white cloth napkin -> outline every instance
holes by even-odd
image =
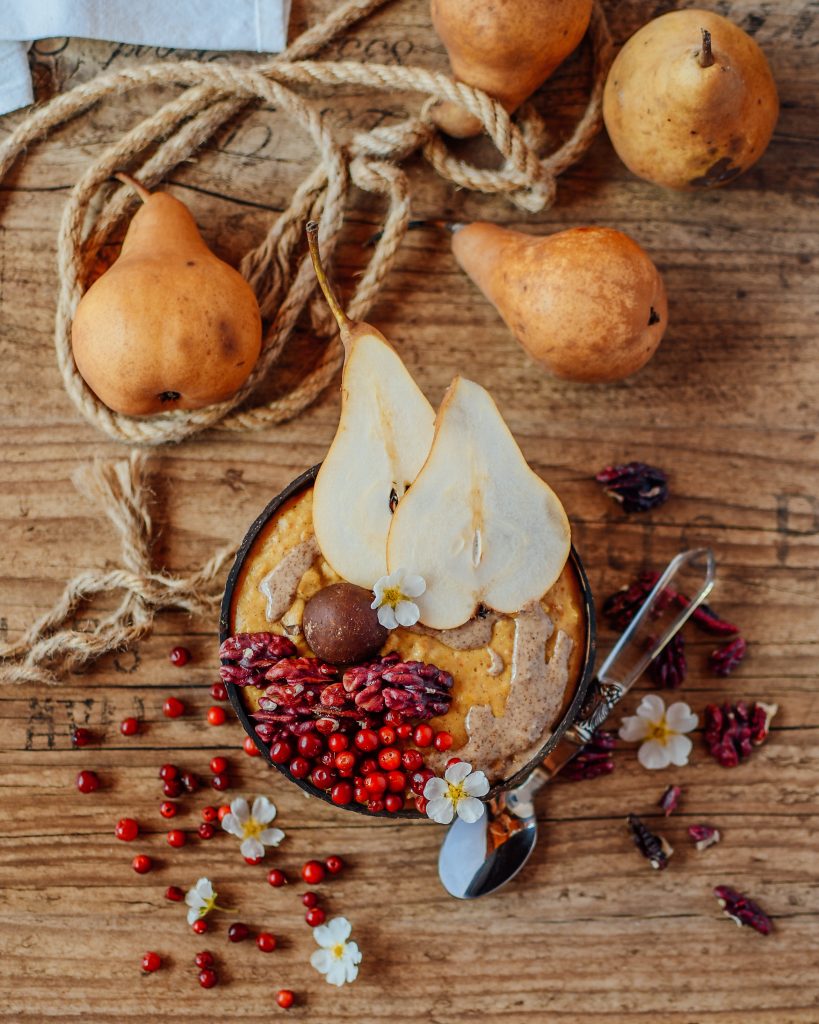
[[[239,50],[263,52],[281,52],[286,46],[291,0],[0,0],[0,115],[34,102],[27,58],[28,40],[69,36],[192,50]]]

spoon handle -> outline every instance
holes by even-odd
[[[712,590],[715,580],[715,561],[711,549],[701,548],[682,552],[671,561],[655,584],[642,606],[601,666],[577,721],[537,769],[537,789],[560,771],[579,751],[586,744],[638,678],[674,637]],[[672,583],[683,592],[693,594],[687,604],[678,603],[669,592]],[[678,584],[684,578],[685,591]]]

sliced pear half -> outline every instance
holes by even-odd
[[[417,600],[422,624],[435,629],[456,628],[471,618],[481,604],[500,613],[513,614],[544,594],[555,583],[567,560],[570,548],[570,527],[563,507],[551,488],[532,471],[488,392],[479,385],[458,376],[449,387],[437,416],[433,442],[426,462],[397,509],[389,531],[387,557],[389,571],[402,567],[423,576],[428,588]]]
[[[344,580],[368,589],[387,572],[386,558],[387,538],[395,509],[426,460],[433,439],[435,413],[391,344],[371,325],[351,321],[340,306],[326,276],[318,251],[317,225],[308,224],[308,238],[318,280],[339,325],[345,351],[341,413],[336,434],[315,481],[312,513],[315,535],[323,557]]]

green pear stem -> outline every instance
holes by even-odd
[[[701,29],[702,35],[702,46],[699,55],[699,63],[702,68],[706,68],[712,66],[715,62],[711,47],[711,34],[707,29]]]
[[[136,179],[130,175],[124,172],[118,172],[113,175],[117,180],[133,189],[144,203],[150,198],[151,192],[146,188]]]
[[[310,254],[318,282],[329,306],[338,324],[342,342],[346,350],[349,346],[349,338],[353,322],[348,316],[342,307],[334,291],[330,282],[320,254],[318,238],[319,226],[316,221],[309,221],[306,226],[306,230]]]

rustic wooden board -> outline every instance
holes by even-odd
[[[720,561],[716,606],[745,629],[752,653],[733,679],[719,682],[706,672],[709,641],[693,634],[684,696],[698,712],[710,701],[740,697],[780,702],[772,740],[747,764],[731,772],[716,767],[698,739],[689,768],[648,775],[627,750],[618,753],[615,775],[592,783],[556,783],[538,805],[544,840],[520,880],[504,893],[473,905],[451,901],[436,881],[437,826],[370,821],[317,804],[241,753],[239,727],[203,724],[214,674],[216,617],[162,616],[152,639],[52,689],[25,687],[1,690],[0,1016],[11,1021],[269,1020],[279,986],[299,992],[296,1020],[486,1022],[812,1022],[819,1020],[817,833],[819,822],[819,702],[816,691],[819,506],[817,497],[816,198],[819,182],[815,4],[726,1],[715,5],[752,32],[768,53],[781,93],[783,111],[773,143],[761,163],[729,188],[709,195],[673,195],[630,177],[602,135],[582,164],[561,178],[557,207],[538,217],[449,187],[420,165],[411,165],[416,215],[482,218],[547,231],[568,225],[603,222],[628,231],[650,251],[666,275],[672,326],[658,355],[639,377],[617,386],[579,387],[549,380],[521,352],[496,315],[454,265],[445,240],[427,232],[411,235],[371,317],[400,347],[411,369],[434,401],[459,369],[490,385],[533,465],[562,494],[595,590],[602,598],[644,566],[658,566],[683,545],[709,542]],[[11,638],[52,603],[63,581],[82,568],[117,564],[116,539],[70,480],[79,463],[123,451],[79,419],[61,387],[52,352],[55,231],[66,193],[88,161],[145,110],[145,96],[123,96],[58,131],[4,182],[0,215],[0,351],[5,371],[0,427],[1,629]],[[245,867],[229,836],[173,852],[164,842],[156,770],[168,760],[203,773],[216,751],[230,755],[237,792],[270,792],[289,836],[274,859],[292,872],[311,854],[342,853],[351,869],[326,889],[328,909],[350,917],[365,958],[358,983],[340,993],[325,985],[306,963],[313,941],[301,919],[300,886],[272,891],[261,867]],[[156,556],[173,570],[193,569],[223,541],[236,542],[269,497],[326,451],[339,409],[332,390],[302,417],[267,434],[236,437],[217,432],[156,454],[152,467],[163,534]],[[219,253],[233,258],[260,237],[310,163],[309,143],[274,111],[258,109],[170,177]],[[423,0],[394,3],[328,52],[329,56],[446,66]],[[198,940],[162,894],[171,882],[187,886],[203,873],[218,881],[238,917],[282,935],[282,948],[271,956],[225,942],[225,926]],[[127,67],[180,54],[60,39],[34,48],[39,95],[45,97],[110,67]],[[640,458],[669,469],[674,497],[651,515],[627,519],[600,493],[589,474],[604,462]],[[672,780],[686,787],[681,811],[662,827],[678,850],[668,871],[654,874],[633,851],[622,820],[631,810],[656,823],[656,800]],[[408,99],[337,90],[327,104],[338,131],[400,118]],[[588,59],[581,51],[544,91],[539,103],[555,125],[565,127],[583,104]],[[767,940],[722,918],[709,890],[724,882],[755,895],[775,921]],[[379,211],[371,198],[357,195],[340,256],[342,277],[350,282]],[[671,3],[608,3],[617,42]],[[221,960],[222,986],[207,993],[196,985],[191,955],[206,946]],[[723,829],[723,844],[701,855],[690,849],[684,827],[705,819]],[[113,839],[113,823],[128,812],[143,822],[145,838],[129,847]],[[71,751],[69,726],[88,722],[103,739],[102,747]],[[303,0],[295,5],[293,30],[332,8],[331,0]],[[97,767],[105,789],[83,797],[72,786],[77,769]],[[171,692],[184,697],[191,714],[174,723],[161,717],[161,702]],[[165,955],[171,968],[143,979],[138,960],[149,947]],[[168,666],[167,649],[180,641],[190,645],[195,659],[183,672]],[[141,878],[128,865],[137,849],[155,854],[161,868]],[[116,725],[129,712],[146,723],[139,737],[122,739]],[[200,795],[176,821],[192,828],[207,797]],[[315,357],[303,344],[288,362],[291,375]],[[3,135],[24,115],[0,119]]]

